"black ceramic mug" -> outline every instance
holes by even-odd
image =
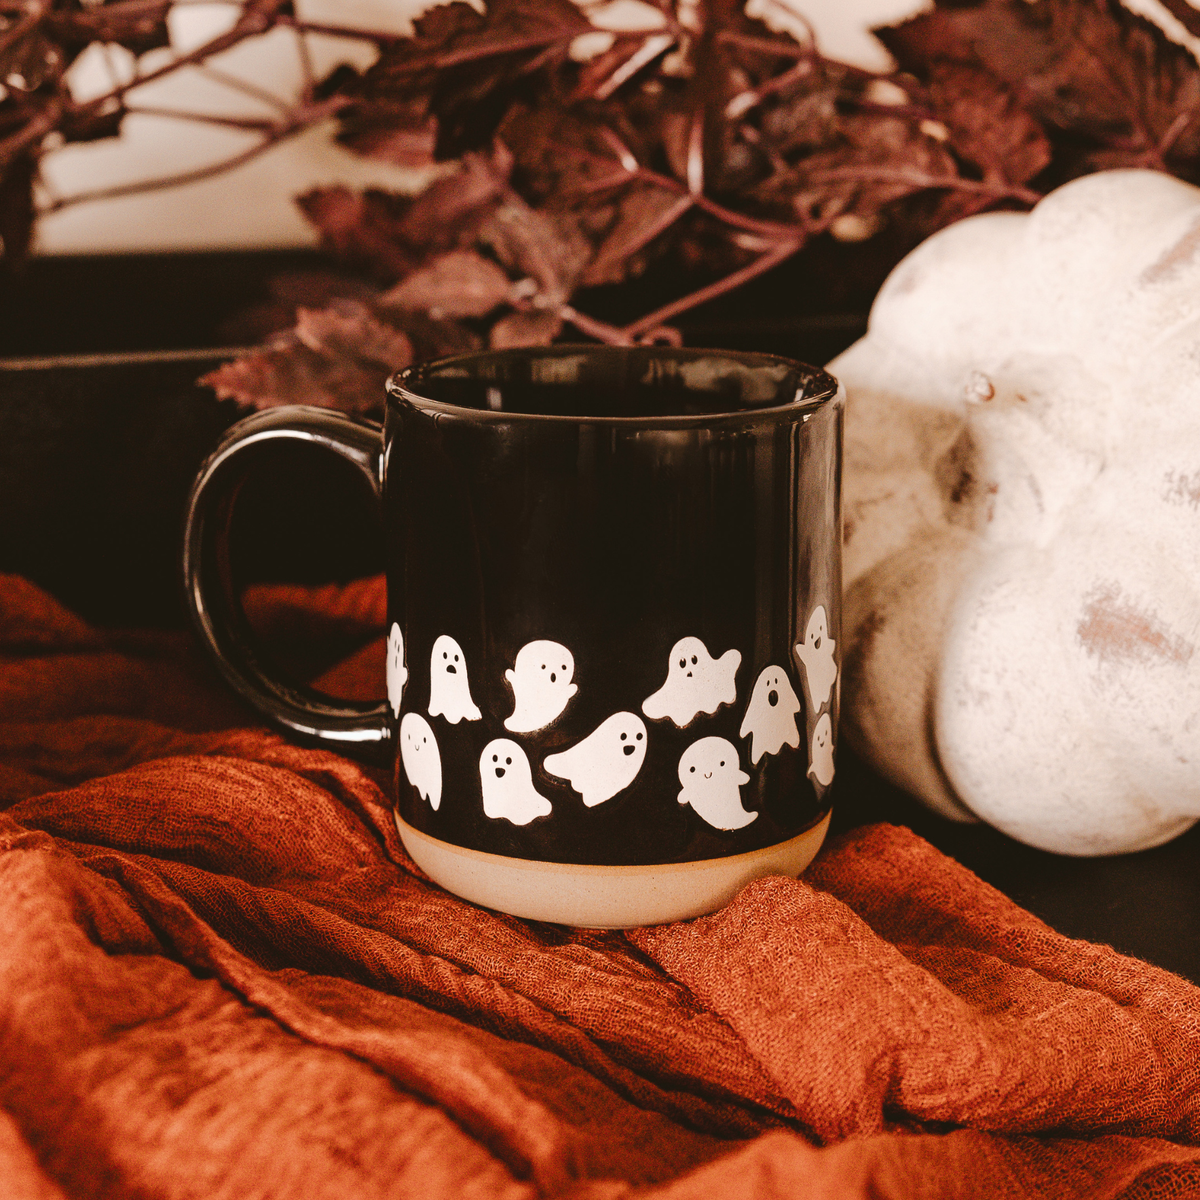
[[[835,379],[816,369],[774,356],[689,349],[557,346],[462,356],[409,368],[390,381],[383,432],[317,408],[274,409],[232,428],[193,485],[185,537],[184,568],[192,616],[226,678],[277,725],[303,739],[394,767],[396,822],[408,853],[435,881],[467,899],[523,917],[587,926],[616,927],[678,919],[715,909],[758,874],[801,872],[820,846],[829,821],[840,673],[840,482],[843,409]],[[255,449],[284,439],[320,444],[353,461],[381,497],[388,592],[387,701],[374,706],[335,701],[276,678],[242,615],[230,582],[227,539],[233,497],[256,465]]]

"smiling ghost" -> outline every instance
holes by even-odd
[[[727,650],[719,659],[713,659],[702,641],[695,637],[685,637],[676,642],[670,654],[667,678],[662,686],[642,703],[643,714],[654,720],[670,718],[679,729],[685,727],[700,713],[712,714],[723,704],[733,704],[736,699],[735,676],[741,661],[741,653],[734,649]]]
[[[804,642],[795,645],[795,652],[804,667],[809,693],[814,709],[819,710],[828,700],[839,670],[834,659],[835,641],[828,636],[828,618],[824,606],[818,605],[812,612],[806,630]]]
[[[824,713],[818,720],[814,729],[808,774],[814,777],[818,784],[825,788],[831,783],[835,772],[832,723],[828,713]]]
[[[480,720],[482,714],[471,698],[465,660],[461,647],[451,636],[441,635],[436,639],[431,654],[429,715],[442,716],[452,725],[464,720],[473,721]]]
[[[749,782],[749,776],[741,770],[736,747],[725,738],[710,736],[698,740],[688,747],[679,761],[678,774],[682,789],[678,796],[679,803],[689,805],[706,822],[715,828],[728,831],[744,827],[756,819],[759,813],[743,809],[740,796],[740,786]]]
[[[439,748],[433,731],[428,722],[418,713],[408,712],[400,722],[400,748],[403,767],[408,781],[431,806],[436,811],[440,805],[442,786],[442,768]]]
[[[589,735],[570,749],[547,757],[542,765],[549,774],[569,781],[573,789],[580,793],[586,806],[593,807],[611,798],[631,784],[641,769],[646,753],[646,726],[639,716],[630,712],[618,712],[605,720]]]
[[[393,622],[389,631],[386,656],[386,678],[387,694],[394,716],[398,718],[404,689],[408,675],[404,659],[404,642],[399,623]]]
[[[572,681],[574,662],[572,654],[564,645],[548,640],[536,640],[527,644],[518,652],[513,669],[506,670],[505,677],[514,694],[514,711],[504,722],[505,727],[514,732],[534,732],[547,726],[559,716],[578,689]]]
[[[489,818],[507,820],[516,825],[524,826],[536,818],[549,815],[552,811],[552,804],[533,787],[531,769],[524,750],[513,740],[500,738],[489,742],[481,754],[479,765],[484,812]]]
[[[801,740],[795,717],[802,707],[787,674],[781,667],[770,665],[763,669],[756,682],[739,733],[739,737],[751,736],[751,762],[756,764],[763,754],[777,755],[784,744],[798,749]]]

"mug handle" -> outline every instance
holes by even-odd
[[[302,742],[318,745],[377,766],[391,765],[393,736],[388,702],[336,701],[306,686],[286,683],[275,677],[234,592],[229,552],[231,518],[239,489],[255,469],[255,459],[263,449],[291,441],[325,448],[352,463],[367,481],[377,501],[381,497],[382,441],[380,426],[361,424],[328,408],[290,406],[258,412],[232,426],[202,467],[193,484],[186,508],[182,562],[186,605],[195,626],[227,684],[279,728]]]

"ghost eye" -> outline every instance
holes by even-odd
[[[506,757],[506,765],[511,765],[512,760],[511,757]]]
[[[621,733],[620,738],[620,740],[624,741],[627,740],[627,733]]]
[[[498,762],[498,755],[493,755],[493,762]]]
[[[696,664],[698,660],[698,659],[696,655],[693,655],[691,659],[692,664]]]
[[[694,766],[689,769],[691,773],[695,773],[696,768]]]
[[[448,657],[448,653],[444,651],[443,654],[443,659],[447,659]]]
[[[725,765],[725,761],[721,760],[719,764],[719,766],[723,768]]]
[[[542,664],[541,665],[541,669],[544,670],[546,669],[546,664],[544,663]]]
[[[679,667],[686,667],[686,658],[681,658],[679,661]]]
[[[639,732],[636,736],[636,740],[640,740],[639,741],[643,739],[643,734]]]
[[[455,662],[459,661],[459,655],[455,653],[454,658]]]

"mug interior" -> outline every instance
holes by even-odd
[[[836,393],[836,382],[824,372],[783,358],[762,354],[656,347],[554,346],[473,354],[422,364],[405,370],[388,382],[389,394],[417,404],[547,418],[613,420],[711,417],[775,409],[815,407]]]

